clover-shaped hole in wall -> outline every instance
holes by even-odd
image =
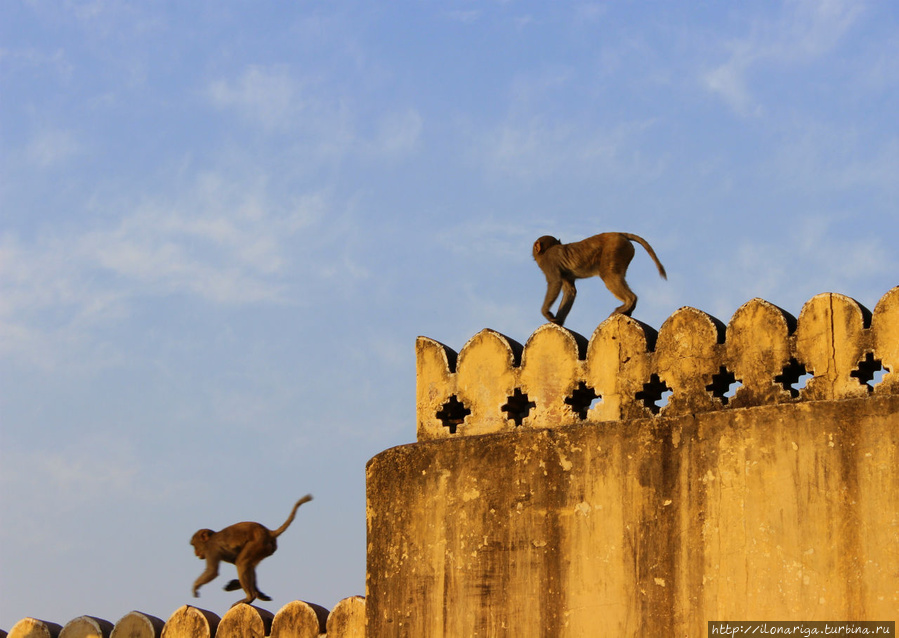
[[[529,414],[531,409],[536,407],[535,402],[531,401],[526,393],[522,393],[520,388],[515,388],[513,395],[507,398],[507,403],[501,407],[501,410],[507,413],[509,419],[513,421],[516,427],[521,426],[524,420]]]
[[[572,410],[581,420],[585,420],[589,409],[593,407],[602,400],[601,396],[596,393],[593,388],[588,386],[582,380],[572,392],[572,394],[564,399],[564,403],[570,406]]]
[[[448,429],[450,434],[455,434],[457,430],[457,426],[464,422],[465,417],[471,414],[471,410],[466,407],[454,394],[443,405],[441,409],[435,415],[437,419],[441,421],[442,425]]]
[[[712,383],[706,386],[706,390],[710,392],[715,397],[721,400],[723,405],[728,405],[729,399],[733,397],[737,390],[742,384],[740,380],[736,379],[735,375],[724,366],[720,366],[719,372],[712,376]]]
[[[874,358],[873,352],[867,352],[864,358],[858,362],[855,370],[850,373],[850,376],[858,379],[861,384],[866,386],[868,392],[872,391],[874,386],[880,383],[885,373],[885,369],[881,361]]]
[[[653,373],[648,382],[643,384],[643,390],[636,393],[635,398],[640,401],[650,410],[652,414],[659,414],[660,410],[667,405],[668,400],[672,393],[671,389],[661,380],[657,374]]]
[[[794,398],[798,397],[800,390],[804,389],[810,379],[813,378],[813,374],[809,373],[803,364],[799,363],[795,358],[791,358],[789,362],[783,369],[781,374],[774,377],[774,382],[780,384]]]

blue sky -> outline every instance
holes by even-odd
[[[187,602],[222,614],[237,597],[219,589],[234,574],[230,565],[193,600],[190,585],[204,568],[187,543],[194,530],[250,519],[277,527],[301,494],[315,494],[258,573],[272,611],[295,598],[331,606],[343,597],[365,593],[365,462],[381,450],[415,441],[415,337],[423,334],[458,349],[481,328],[493,328],[523,343],[540,324],[544,279],[529,254],[534,238],[549,233],[570,242],[609,229],[635,232],[650,241],[670,275],[666,283],[639,247],[628,278],[640,298],[634,317],[656,327],[681,306],[698,307],[726,322],[742,303],[759,296],[796,314],[818,292],[843,292],[871,308],[899,279],[899,4],[845,0],[765,2],[253,2],[0,1],[0,629],[28,615],[62,623],[84,613],[116,620],[134,608],[164,618]],[[584,282],[566,326],[588,337],[618,302],[596,280]]]

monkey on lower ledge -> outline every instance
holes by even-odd
[[[536,240],[533,246],[533,257],[545,275],[547,282],[547,290],[541,312],[548,321],[562,326],[573,304],[576,294],[575,280],[597,275],[601,277],[609,291],[624,303],[613,311],[609,316],[619,313],[630,316],[637,303],[637,296],[631,290],[625,280],[626,271],[636,251],[631,242],[635,241],[642,245],[656,264],[662,278],[667,279],[666,272],[649,243],[635,234],[616,232],[609,232],[596,235],[580,241],[567,244],[552,236],[543,236]],[[549,310],[563,289],[563,298],[555,315]]]
[[[255,568],[265,558],[273,554],[277,548],[276,539],[292,524],[299,506],[313,499],[311,495],[306,495],[297,501],[285,523],[275,530],[271,530],[256,522],[241,522],[227,527],[217,532],[209,529],[198,530],[193,536],[191,540],[196,556],[207,561],[206,570],[198,577],[193,586],[194,597],[199,597],[199,588],[217,577],[220,560],[236,565],[239,578],[232,580],[222,588],[226,591],[234,591],[242,588],[246,595],[244,599],[236,602],[232,607],[242,603],[252,603],[256,598],[269,602],[271,598],[257,589]]]

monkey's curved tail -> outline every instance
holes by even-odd
[[[314,499],[311,494],[307,494],[297,501],[286,521],[278,528],[272,531],[272,535],[275,539],[286,530],[294,520],[297,510],[301,505]]]
[[[629,233],[621,233],[629,240],[638,242],[646,250],[657,266],[659,273],[662,278],[667,280],[667,275],[664,267],[657,257],[655,252],[646,240],[637,235]]]

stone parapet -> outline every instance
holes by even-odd
[[[805,401],[629,420],[618,427],[577,426],[519,428],[497,434],[441,438],[393,448],[374,457],[367,467],[368,523],[367,606],[369,635],[381,638],[472,638],[706,636],[708,621],[735,620],[895,620],[899,598],[899,394],[871,393],[859,398]]]
[[[533,333],[524,345],[487,328],[470,339],[458,353],[431,338],[419,337],[416,344],[417,368],[417,431],[419,441],[477,434],[682,415],[766,405],[899,394],[899,290],[898,286],[883,295],[872,313],[848,296],[832,293],[817,295],[806,303],[797,318],[763,299],[754,299],[739,307],[727,325],[700,310],[685,306],[669,317],[658,331],[622,314],[611,317],[597,327],[590,339],[552,324],[544,324]]]
[[[75,618],[63,626],[33,618],[25,618],[16,623],[9,632],[7,638],[262,638],[365,638],[365,597],[355,596],[340,601],[331,612],[321,606],[301,601],[290,602],[276,613],[254,606],[242,604],[232,607],[222,618],[210,611],[187,605],[176,610],[167,621],[134,610],[115,623],[89,616]]]

